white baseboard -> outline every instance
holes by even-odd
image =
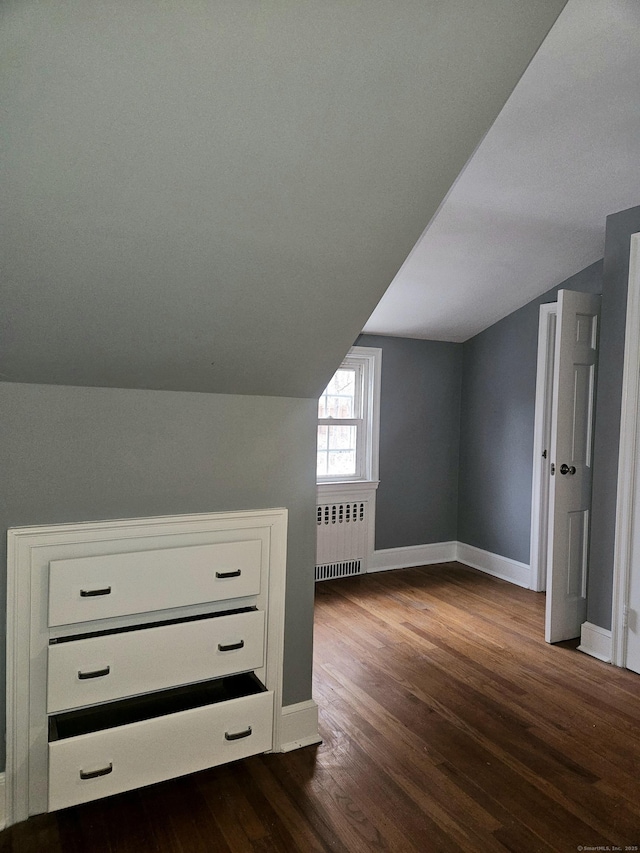
[[[318,733],[318,707],[315,701],[308,700],[292,705],[284,706],[282,710],[281,735],[281,752],[286,752],[303,747],[323,742]]]
[[[612,649],[612,632],[589,622],[584,622],[581,627],[581,641],[578,650],[607,663],[611,663]]]
[[[457,541],[444,542],[377,550],[367,560],[367,572],[375,572],[457,561],[501,579],[506,580],[522,587],[530,588],[530,566]]]
[[[393,548],[374,551],[367,561],[367,572],[374,572],[392,570],[448,562],[455,560],[456,542],[448,542]]]
[[[3,771],[0,775],[0,831],[6,828],[6,775]]]
[[[510,582],[525,588],[530,588],[530,566],[526,564],[501,556],[461,542],[456,542],[456,554],[454,559],[470,567],[477,569],[493,576]]]

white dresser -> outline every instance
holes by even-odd
[[[7,781],[11,792],[11,823],[38,812],[59,809],[277,748],[282,705],[281,693],[286,535],[286,510],[267,510],[14,529],[9,534],[9,656]]]

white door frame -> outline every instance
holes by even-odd
[[[557,313],[557,302],[540,305],[537,362],[533,454],[530,556],[530,589],[539,592],[546,589],[549,485],[548,477],[543,477],[542,453],[546,449],[548,463],[550,450],[550,409],[552,401],[553,381],[553,364],[555,345],[555,323],[551,320]]]
[[[626,666],[626,632],[625,617],[628,604],[631,549],[634,530],[633,522],[635,505],[640,499],[640,484],[635,476],[638,457],[637,437],[640,417],[640,232],[631,236],[622,391],[622,399],[618,470],[613,581],[612,621],[612,640],[611,659],[613,664],[622,667]]]

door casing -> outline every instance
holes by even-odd
[[[627,627],[634,538],[640,542],[640,524],[637,519],[637,511],[640,506],[640,477],[638,471],[640,452],[638,437],[640,423],[640,232],[631,236],[622,391],[622,401],[618,469],[613,584],[612,620],[611,633],[612,637],[611,660],[613,664],[622,667],[627,667]]]

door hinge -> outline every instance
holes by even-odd
[[[551,463],[550,470],[550,474],[553,475],[555,474],[555,469],[556,471],[555,464],[556,463]]]
[[[625,605],[623,609],[622,622],[623,627],[624,629],[628,628],[629,618],[629,606]]]

